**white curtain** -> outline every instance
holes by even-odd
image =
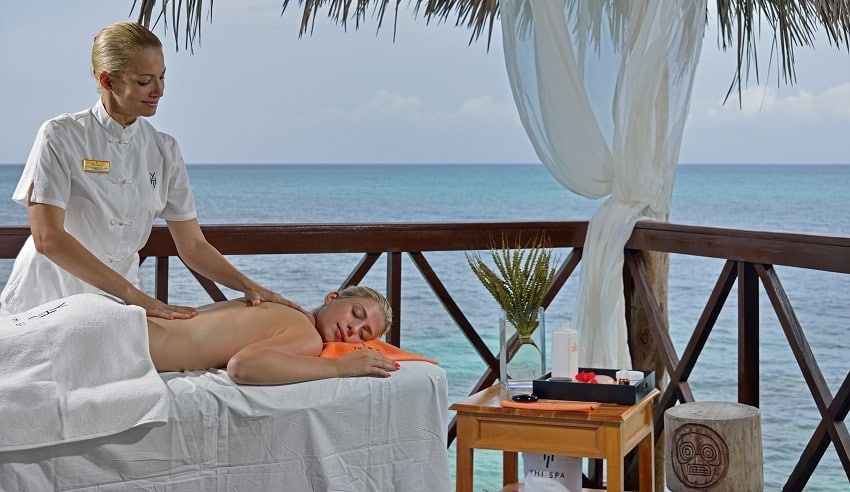
[[[706,0],[501,0],[501,19],[506,66],[519,115],[541,161],[558,181],[575,193],[591,198],[609,197],[591,218],[583,253],[577,306],[574,322],[580,336],[580,362],[584,367],[632,368],[627,345],[622,276],[624,246],[638,219],[667,220],[683,129],[687,115],[694,73],[700,52],[706,17]]]

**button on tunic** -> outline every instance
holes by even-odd
[[[65,229],[104,263],[138,286],[138,251],[146,244],[155,218],[173,221],[189,220],[196,217],[194,202],[181,152],[175,138],[158,131],[143,117],[124,128],[109,116],[99,100],[93,108],[71,115],[61,115],[44,123],[39,130],[21,178],[12,198],[26,207],[28,190],[32,184],[31,202],[53,205],[65,209]],[[16,259],[11,275],[0,297],[0,314],[19,312],[52,300],[83,292],[100,292],[96,288],[78,279],[36,251],[31,235]]]

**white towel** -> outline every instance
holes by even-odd
[[[22,313],[0,317],[0,451],[27,449],[115,434],[143,424],[162,425],[167,421],[169,400],[166,386],[154,368],[149,352],[146,316],[142,308],[121,304],[105,296],[96,294],[80,294],[45,304]]]

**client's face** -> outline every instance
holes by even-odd
[[[345,298],[339,298],[337,292],[331,292],[325,299],[325,304],[316,314],[316,328],[324,342],[360,342],[373,340],[381,336],[385,328],[384,318],[378,305],[374,300],[355,297]]]

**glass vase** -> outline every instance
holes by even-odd
[[[542,378],[546,374],[545,317],[545,308],[539,308],[536,327],[529,335],[520,334],[517,330],[507,319],[506,313],[501,310],[499,319],[500,363],[500,381],[504,388],[510,392],[520,392],[531,389],[533,380]]]

